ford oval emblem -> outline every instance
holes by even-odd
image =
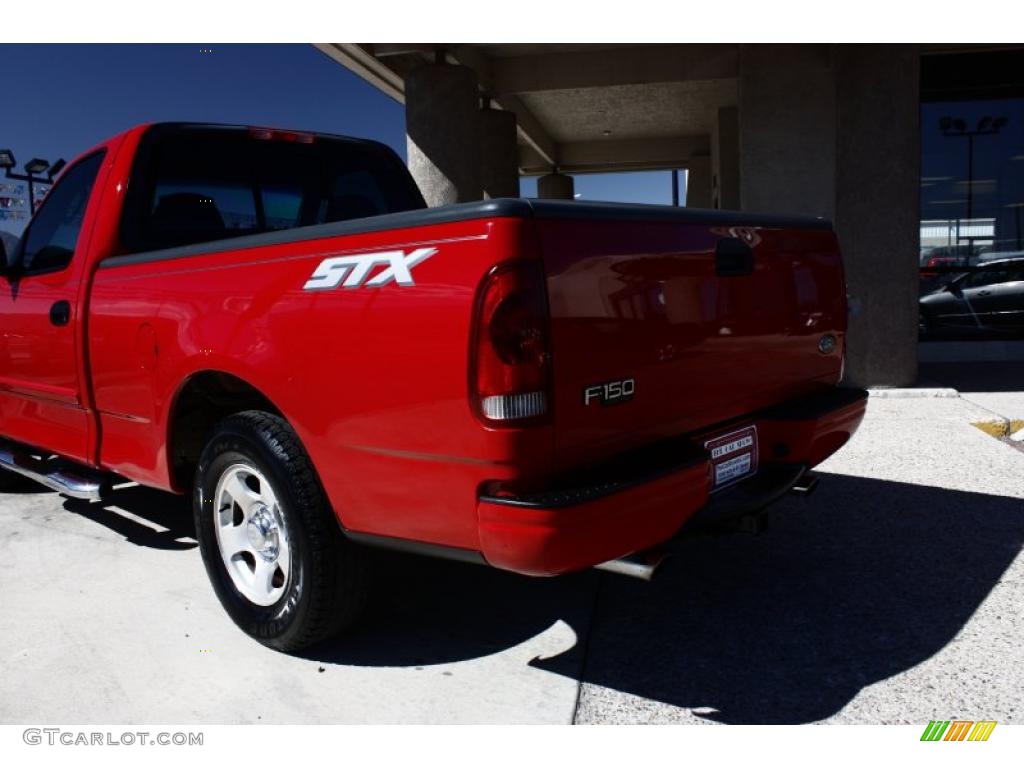
[[[823,354],[830,354],[836,349],[837,343],[836,337],[831,334],[825,334],[820,340],[818,346],[819,352]]]

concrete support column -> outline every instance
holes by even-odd
[[[846,382],[861,386],[909,386],[916,380],[920,155],[919,110],[919,50],[913,45],[745,45],[741,48],[739,90],[740,198],[744,211],[816,215],[832,218],[843,254],[850,305]]]
[[[546,199],[565,199],[570,200],[574,199],[574,181],[573,177],[556,172],[539,177],[538,182],[538,197]]]
[[[836,126],[835,79],[828,45],[741,45],[739,87],[740,204],[745,211],[814,215],[832,218],[835,212],[835,146]]]
[[[836,85],[838,126],[836,160],[836,229],[844,256],[848,292],[851,301],[846,378],[850,383],[865,386],[910,386],[917,377],[919,212],[920,188],[919,51],[913,45],[836,45]]]
[[[428,64],[414,70],[405,77],[405,109],[409,168],[429,207],[479,200],[482,196],[480,152],[479,94],[475,72],[467,67],[442,64]]]
[[[716,124],[711,137],[712,189],[712,207],[727,210],[740,210],[739,128],[739,112],[737,107],[720,107],[717,112]]]
[[[711,162],[710,156],[691,157],[687,169],[685,207],[702,208],[712,208],[712,185]]]
[[[513,112],[488,108],[479,111],[479,119],[482,191],[485,199],[509,197],[519,197],[519,184],[517,132],[516,117]]]

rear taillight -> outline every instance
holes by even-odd
[[[477,298],[470,387],[475,409],[480,418],[492,425],[520,426],[545,419],[549,412],[550,362],[549,316],[543,268],[540,262],[523,260],[499,265],[485,279]]]

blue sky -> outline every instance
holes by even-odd
[[[100,141],[137,123],[168,120],[238,123],[320,131],[370,138],[385,142],[405,157],[404,108],[309,45],[74,45],[0,45],[0,70],[6,74],[0,82],[0,148],[12,148],[20,165],[32,157],[70,159]],[[577,176],[576,191],[585,199],[670,203],[670,174],[659,173]],[[536,194],[535,180],[523,179],[522,195]],[[0,228],[15,229],[13,223],[0,221]]]

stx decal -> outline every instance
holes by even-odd
[[[922,741],[987,741],[998,721],[930,721],[920,739]]]
[[[415,285],[411,272],[411,268],[424,261],[437,253],[437,248],[423,248],[414,250],[408,254],[400,250],[358,254],[328,258],[322,261],[305,284],[302,290],[325,290],[337,288],[340,284],[343,288],[350,289],[362,287],[382,287],[393,281],[400,286],[411,286]],[[375,266],[388,266],[368,280],[366,279]]]

